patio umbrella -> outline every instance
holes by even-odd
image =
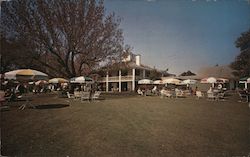
[[[153,84],[153,81],[149,79],[141,79],[143,80],[140,80],[139,79],[138,84]]]
[[[38,80],[40,81],[36,81],[35,84],[36,85],[41,85],[48,84],[48,82],[44,80]]]
[[[250,77],[243,77],[245,78],[241,78],[239,82],[240,83],[244,83],[245,85],[245,89],[249,88],[248,87],[248,83],[250,83]]]
[[[187,84],[193,84],[197,83],[197,80],[186,79],[188,80],[184,80],[180,83],[185,84],[189,85]]]
[[[201,83],[211,83],[213,88],[214,88],[214,85],[217,81],[217,79],[213,77],[207,77],[209,78],[205,78],[201,80]]]
[[[176,84],[177,85],[181,83],[181,80],[174,78],[167,78],[169,79],[164,79],[162,82],[165,84]]]
[[[229,80],[224,78],[217,78],[217,83],[225,83],[229,82]]]
[[[94,82],[92,78],[81,76],[79,77],[75,77],[70,79],[70,83],[93,83]]]
[[[52,78],[54,79],[50,79],[49,82],[50,83],[54,84],[61,83],[68,83],[69,81],[63,78]]]
[[[30,85],[32,85],[36,82],[31,81],[27,83]]]
[[[152,84],[160,85],[158,84],[163,84],[162,80],[156,80],[152,82],[154,83]]]
[[[3,75],[5,75],[5,79],[14,80],[24,80],[22,81],[27,80],[44,80],[48,78],[48,75],[42,72],[36,70],[28,69],[18,69],[20,70],[9,71],[11,72],[7,72]]]
[[[197,80],[185,79],[187,80],[183,80],[180,84],[186,85],[188,88],[190,84],[194,84],[197,83]]]

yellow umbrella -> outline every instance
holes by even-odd
[[[5,79],[16,80],[44,80],[48,78],[48,75],[42,72],[36,70],[28,69],[18,69],[20,70],[16,70],[4,73]]]

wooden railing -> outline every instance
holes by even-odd
[[[121,76],[121,82],[133,81],[133,76],[132,75],[129,75],[125,76]],[[108,76],[108,81],[111,82],[119,82],[119,76],[110,76],[109,78]],[[98,82],[106,82],[106,77],[102,77],[98,79]],[[136,80],[138,81],[139,80],[144,78],[140,76],[136,76],[135,79]]]

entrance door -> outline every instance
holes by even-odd
[[[127,91],[128,90],[127,86],[127,82],[122,82],[121,85],[122,89],[120,90],[124,91]]]

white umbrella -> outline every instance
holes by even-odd
[[[165,84],[177,84],[177,85],[181,83],[181,80],[174,78],[166,78],[168,79],[164,79],[162,82]]]
[[[153,84],[153,81],[148,79],[141,79],[143,80],[139,80],[138,83],[139,84]]]
[[[94,82],[93,79],[92,79],[88,77],[81,76],[79,77],[75,77],[70,79],[70,83],[93,83]]]
[[[18,69],[20,70],[16,70],[4,73],[5,79],[14,80],[43,80],[48,78],[48,75],[42,72],[36,70],[28,69]]]
[[[207,82],[210,83],[216,83],[217,81],[217,79],[213,77],[209,77],[208,79],[207,77]]]
[[[243,77],[245,78],[241,78],[239,82],[240,83],[244,83],[245,87],[246,90],[248,87],[248,83],[250,83],[250,77]]]
[[[224,78],[218,78],[217,81],[217,83],[225,83],[229,82],[229,80]]]
[[[197,83],[197,80],[194,80],[188,79],[181,82],[183,84],[193,84]]]
[[[152,82],[154,83],[152,84],[163,84],[162,80],[156,80]]]
[[[213,88],[214,88],[214,85],[217,81],[217,79],[213,77],[208,77],[210,78],[205,78],[201,80],[201,83],[211,83]]]
[[[31,85],[35,83],[36,82],[31,81],[27,83]]]

